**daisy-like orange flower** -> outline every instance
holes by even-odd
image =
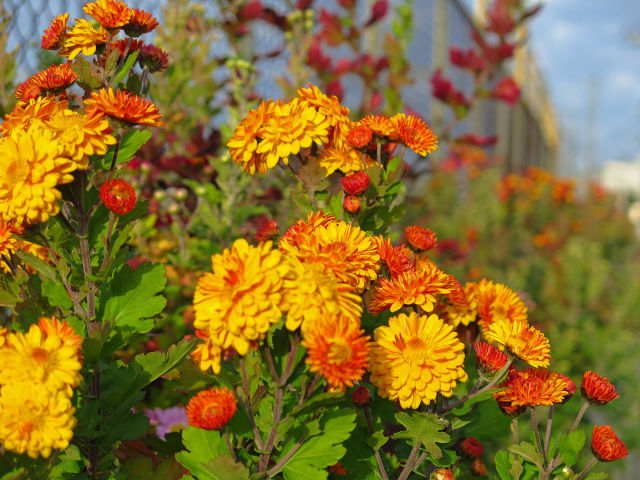
[[[55,114],[68,108],[68,104],[66,100],[58,101],[48,97],[38,97],[38,98],[18,103],[10,113],[6,115],[4,122],[0,124],[0,132],[4,135],[8,135],[11,130],[16,129],[22,129],[26,130],[36,121],[45,121],[51,118]]]
[[[507,404],[513,407],[551,405],[562,402],[564,398],[568,393],[566,389],[566,382],[560,377],[558,373],[543,369],[531,368],[523,371],[512,369],[507,377],[498,387],[507,389],[494,393],[494,396],[498,402]]]
[[[302,344],[307,350],[306,362],[311,372],[317,372],[324,377],[329,385],[339,391],[344,391],[348,387],[352,387],[354,382],[360,380],[364,374],[368,364],[370,337],[365,335],[358,322],[344,317],[325,316],[306,323],[303,329],[303,337]]]
[[[485,338],[489,341],[495,342],[507,348],[512,354],[528,363],[534,367],[548,367],[550,360],[550,347],[549,342],[543,333],[534,327],[520,320],[511,321],[507,319],[501,319],[492,323],[484,334]]]
[[[202,371],[206,373],[211,369],[214,374],[219,374],[221,369],[222,350],[220,346],[214,344],[211,340],[210,336],[207,332],[200,330],[196,330],[194,334],[204,342],[198,344],[191,354],[194,361]]]
[[[59,94],[74,83],[78,78],[78,76],[69,63],[58,65],[52,65],[43,71],[36,73],[33,77],[34,83],[50,94]]]
[[[102,184],[100,188],[100,197],[104,205],[111,211],[119,215],[124,215],[130,212],[135,207],[136,199],[136,194],[132,185],[125,181],[120,179],[111,179]]]
[[[490,375],[495,373],[502,369],[507,364],[508,356],[493,345],[482,342],[475,342],[474,347],[477,358],[477,366],[479,370],[485,374],[489,374]]]
[[[443,272],[434,264],[430,264],[415,271],[406,271],[394,278],[388,279],[382,279],[369,305],[369,312],[376,314],[388,309],[393,313],[406,305],[416,305],[426,312],[432,312],[437,301],[436,295],[444,295],[450,293],[455,286],[450,275]]]
[[[187,420],[189,425],[207,430],[218,430],[222,428],[231,420],[237,409],[237,401],[232,391],[224,387],[214,387],[214,388],[203,390],[190,399],[186,407]]]
[[[415,265],[410,256],[406,254],[404,246],[392,246],[390,238],[383,238],[381,235],[372,237],[376,244],[377,249],[383,267],[388,273],[390,278],[394,278],[405,272],[415,271]]]
[[[523,301],[518,297],[516,293],[504,285],[491,282],[484,279],[476,286],[474,293],[477,304],[479,317],[478,322],[483,332],[487,330],[490,324],[495,321],[501,319],[506,319],[512,321],[519,320],[527,323],[527,308]]]
[[[155,29],[159,24],[158,20],[150,13],[137,8],[132,10],[132,15],[128,23],[123,27],[124,33],[131,37],[138,37],[144,33],[148,33]]]
[[[420,318],[412,311],[409,316],[402,314],[389,319],[389,325],[376,328],[374,332],[374,342],[371,352],[370,362],[371,382],[376,385],[380,396],[399,401],[402,408],[418,408],[422,402],[427,406],[440,393],[446,397],[451,397],[457,381],[466,381],[467,375],[463,368],[464,360],[464,346],[450,325],[446,325],[435,315]]]
[[[366,126],[370,128],[374,135],[384,137],[388,136],[392,134],[394,130],[394,124],[392,120],[388,117],[384,116],[377,116],[371,115],[364,118],[357,122],[357,126]]]
[[[227,145],[231,157],[235,163],[241,165],[244,172],[249,173],[253,175],[257,171],[262,174],[266,174],[268,167],[262,156],[256,152],[261,130],[268,119],[272,116],[275,104],[272,100],[265,101],[263,100],[257,108],[249,111],[247,115],[236,128],[232,137],[228,140]]]
[[[425,123],[420,118],[410,115],[408,116],[400,112],[391,119],[395,129],[391,135],[392,140],[400,142],[419,155],[424,156],[436,150],[438,146],[438,138]]]
[[[41,96],[45,95],[45,93],[41,87],[36,83],[32,77],[31,77],[17,87],[15,91],[15,97],[19,100],[26,102],[36,99]]]
[[[160,120],[162,116],[159,112],[157,107],[149,100],[138,96],[130,92],[118,89],[114,92],[112,87],[92,92],[91,98],[85,100],[85,105],[87,108],[87,113],[97,111],[114,119],[119,120],[129,125],[146,125],[158,127],[163,125]]]
[[[278,244],[278,246],[281,250],[286,251],[291,247],[297,245],[300,239],[306,234],[310,234],[320,227],[326,226],[337,221],[333,215],[321,211],[309,213],[306,221],[301,219],[296,221],[287,231],[282,237]]]
[[[363,149],[367,147],[371,141],[373,136],[373,131],[369,126],[365,125],[358,125],[350,130],[346,138],[346,142],[353,148],[359,149]]]
[[[429,229],[425,229],[415,225],[409,225],[405,229],[407,240],[414,249],[418,251],[427,251],[437,246],[437,239],[436,234]]]
[[[132,18],[134,14],[133,10],[122,1],[112,0],[98,0],[87,4],[83,7],[83,11],[94,18],[101,26],[109,30],[116,30],[128,24]]]
[[[285,327],[292,332],[302,325],[303,330],[308,323],[320,318],[325,318],[329,316],[337,316],[348,319],[353,322],[359,322],[362,312],[362,298],[354,292],[358,277],[352,273],[336,277],[331,270],[321,263],[313,263],[303,262],[295,256],[287,256],[286,261],[289,266],[289,273],[284,282],[284,296],[285,304],[283,308],[288,311]]]
[[[68,32],[64,46],[59,52],[59,54],[66,57],[71,61],[80,53],[86,56],[93,55],[96,51],[98,45],[106,44],[109,38],[107,30],[101,27],[97,31],[86,19],[75,19],[76,25]]]
[[[583,376],[583,381],[581,387],[581,393],[584,399],[593,405],[603,405],[619,397],[619,395],[616,391],[614,386],[605,378],[591,371],[586,371]]]
[[[49,50],[57,50],[63,47],[66,40],[66,29],[69,13],[65,13],[54,18],[49,27],[45,30],[41,40],[41,48]]]
[[[628,450],[626,446],[618,437],[613,430],[611,426],[594,426],[592,436],[592,442],[591,447],[594,455],[600,462],[606,462],[618,460],[624,458],[628,455]]]

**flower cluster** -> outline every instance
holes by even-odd
[[[39,456],[48,457],[53,449],[65,449],[71,440],[76,421],[71,400],[73,389],[79,385],[82,358],[80,349],[82,340],[68,324],[53,317],[49,318],[41,317],[37,325],[31,325],[27,333],[9,332],[0,326],[0,439],[5,449],[19,453],[25,453],[34,459]]]

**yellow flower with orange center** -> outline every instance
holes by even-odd
[[[67,33],[67,37],[64,46],[59,52],[59,54],[66,57],[71,61],[80,53],[86,56],[93,55],[96,51],[97,45],[102,45],[107,43],[108,39],[108,32],[101,26],[97,31],[86,19],[75,19],[76,25]]]
[[[49,119],[53,115],[68,108],[68,101],[55,101],[54,99],[46,97],[38,97],[40,98],[30,100],[23,102],[18,102],[12,111],[6,116],[4,121],[0,126],[0,131],[3,135],[7,135],[9,131],[17,128],[28,129],[31,124],[39,120],[43,121]]]
[[[0,350],[0,385],[19,384],[34,384],[52,394],[59,391],[63,391],[70,397],[72,393],[72,387],[79,385],[81,378],[80,372],[81,362],[77,352],[77,347],[67,344],[59,334],[52,332],[46,333],[38,325],[32,325],[27,333],[16,332],[7,334],[5,347]]]
[[[354,286],[357,282],[357,278],[353,273],[339,279],[325,266],[320,263],[304,263],[294,256],[287,256],[286,261],[290,268],[284,283],[287,317],[285,325],[290,331],[294,331],[302,324],[303,329],[307,323],[332,315],[344,317],[354,322],[359,322],[362,312],[362,300],[360,296],[354,293]]]
[[[33,77],[34,83],[50,94],[59,94],[75,82],[79,78],[75,71],[74,72],[69,63],[65,64],[57,65],[52,65],[43,71],[36,73]]]
[[[353,382],[361,380],[368,366],[368,361],[370,345],[369,338],[360,327],[360,323],[344,317],[329,315],[304,324],[302,346],[307,349],[307,355],[305,361],[311,372],[317,372],[324,378],[330,386],[339,391],[343,391],[348,387],[353,387]]]
[[[419,317],[412,311],[409,316],[402,314],[389,319],[389,325],[376,328],[374,332],[374,342],[371,352],[370,360],[371,382],[376,385],[380,396],[399,401],[402,408],[417,408],[422,404],[428,405],[439,393],[447,397],[451,396],[458,381],[466,381],[467,375],[463,368],[464,360],[464,346],[450,325],[445,324],[435,314],[428,317]]]
[[[382,279],[374,294],[369,305],[370,312],[376,314],[388,309],[392,312],[396,312],[405,305],[416,305],[426,312],[432,312],[437,301],[436,295],[443,295],[451,292],[455,288],[454,280],[447,274],[443,272],[433,263],[413,271],[409,270],[389,279]]]
[[[247,355],[251,342],[263,339],[271,326],[282,318],[283,291],[284,279],[288,272],[288,267],[282,260],[282,252],[272,249],[271,242],[262,243],[257,246],[251,246],[243,239],[237,239],[231,248],[212,256],[212,273],[206,273],[198,280],[194,296],[195,328],[207,332],[212,342],[224,349],[232,347],[241,355]]]
[[[70,397],[61,391],[51,392],[43,389],[27,380],[23,383],[3,386],[0,390],[0,441],[5,449],[20,454],[25,454],[34,459],[40,456],[48,458],[54,449],[62,450],[67,448],[73,436],[73,429],[77,422],[74,416],[75,410],[70,401]]]
[[[130,21],[134,14],[133,10],[127,6],[124,2],[115,0],[99,0],[86,4],[83,8],[84,12],[94,18],[103,27],[110,30],[115,30],[127,25]]]
[[[394,128],[391,139],[401,143],[419,155],[424,156],[436,150],[438,146],[438,138],[425,123],[419,118],[412,115],[407,115],[400,113],[391,118]]]
[[[234,162],[241,165],[244,172],[254,175],[257,169],[261,174],[266,174],[268,168],[265,160],[262,155],[256,152],[260,138],[260,133],[265,123],[272,116],[275,104],[270,100],[268,101],[262,101],[256,109],[249,111],[247,115],[241,122],[235,130],[233,135],[226,144],[229,148],[230,155]]]
[[[505,347],[514,355],[528,363],[534,367],[548,367],[550,360],[550,347],[549,342],[544,334],[534,327],[521,320],[510,321],[509,319],[501,319],[492,323],[484,334],[485,338],[489,341],[495,342]]]
[[[276,166],[281,159],[287,165],[289,156],[299,153],[302,149],[311,147],[313,144],[322,145],[328,142],[328,136],[329,122],[326,117],[307,103],[295,98],[288,103],[284,103],[279,101],[275,103],[272,114],[266,121],[260,131],[260,140],[255,152],[261,155],[268,169]]]
[[[146,125],[158,127],[163,125],[160,120],[162,116],[159,112],[158,108],[149,100],[129,92],[118,89],[114,92],[113,88],[109,87],[92,92],[91,97],[85,100],[85,104],[88,114],[96,111],[129,125]]]
[[[531,368],[523,371],[512,369],[509,373],[507,377],[498,387],[507,389],[494,393],[494,396],[499,404],[506,405],[510,409],[514,409],[518,407],[550,405],[562,402],[564,398],[568,394],[566,381],[557,373],[544,369]]]
[[[57,50],[63,47],[66,39],[66,29],[69,13],[65,13],[54,18],[49,27],[45,30],[41,40],[41,48],[49,50]]]
[[[87,168],[89,156],[94,155],[103,155],[107,152],[109,145],[113,145],[117,142],[111,134],[109,122],[102,114],[94,111],[83,115],[70,110],[65,110],[54,115],[43,123],[55,133],[57,138],[64,147],[64,155],[79,163],[81,168]]]
[[[206,331],[196,330],[196,336],[204,341],[198,344],[192,352],[191,355],[194,361],[203,372],[207,373],[210,369],[215,374],[219,374],[221,369],[222,349],[220,346],[213,343],[210,336]]]
[[[74,177],[70,174],[79,166],[64,155],[62,145],[56,140],[53,132],[34,123],[28,130],[14,129],[9,134],[0,138],[0,213],[6,221],[12,221],[16,227],[47,221],[51,215],[55,215],[60,211],[58,202],[62,195],[55,187],[58,185],[71,182]]]
[[[331,146],[326,146],[320,151],[319,158],[319,163],[321,167],[325,168],[327,172],[327,176],[338,170],[347,175],[351,173],[360,171],[364,169],[364,162],[369,167],[375,165],[375,161],[369,156],[355,149],[344,149]]]
[[[487,330],[491,323],[498,320],[505,319],[513,321],[518,320],[527,322],[527,307],[517,294],[503,284],[495,284],[484,279],[476,286],[475,295],[478,307],[478,313],[479,317],[478,322],[483,332]]]

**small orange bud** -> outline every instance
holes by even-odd
[[[451,470],[444,468],[438,468],[432,472],[430,476],[430,480],[455,480],[454,477],[453,473]]]
[[[258,242],[266,241],[270,240],[276,236],[279,232],[279,226],[275,220],[271,219],[262,224],[255,235],[254,240]]]
[[[427,251],[437,246],[437,239],[436,234],[429,229],[425,229],[414,225],[406,227],[405,231],[407,236],[407,239],[412,248],[418,251]]]
[[[370,392],[366,387],[362,386],[358,386],[352,393],[352,400],[355,406],[359,408],[363,408],[369,405],[372,401],[372,396]]]
[[[486,475],[487,471],[484,462],[480,459],[479,458],[475,460],[474,461],[472,465],[471,470],[474,475],[481,476]]]
[[[359,198],[355,196],[347,196],[345,199],[343,204],[346,211],[352,214],[359,212],[361,207],[361,203]]]
[[[136,196],[135,191],[129,183],[119,179],[113,179],[104,183],[100,188],[100,197],[105,206],[116,214],[123,215],[130,212],[134,208],[136,201]]]

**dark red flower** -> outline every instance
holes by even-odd
[[[306,64],[320,71],[325,71],[330,69],[331,63],[331,58],[324,54],[322,47],[320,43],[317,39],[314,39],[311,44],[307,54]]]
[[[263,8],[262,4],[260,0],[253,0],[255,1],[250,1],[241,7],[238,17],[243,20],[249,20],[256,19],[261,17],[263,12]]]
[[[453,46],[451,46],[449,52],[450,62],[458,67],[469,70],[477,74],[481,72],[487,68],[487,62],[472,49],[463,49]]]
[[[387,0],[377,0],[373,6],[371,11],[371,15],[368,21],[366,22],[365,26],[369,26],[379,21],[385,17],[388,11],[388,4]]]
[[[102,201],[107,208],[117,214],[122,215],[129,213],[134,208],[136,201],[136,196],[135,191],[131,185],[123,180],[119,179],[112,179],[101,185],[99,194]]]
[[[495,33],[502,37],[503,37],[512,31],[515,26],[515,22],[511,15],[509,8],[509,0],[495,0],[487,15],[488,19],[487,30]]]
[[[158,47],[150,44],[146,44],[140,47],[138,61],[142,67],[146,66],[151,73],[158,72],[166,69],[169,61],[168,54]]]
[[[279,226],[275,220],[271,219],[262,224],[255,235],[254,240],[258,242],[267,241],[273,239],[279,232]]]
[[[352,396],[352,401],[356,407],[362,408],[371,404],[372,400],[372,396],[370,392],[366,387],[362,386],[358,386],[352,393],[351,398]]]
[[[491,93],[492,97],[502,100],[512,106],[518,101],[521,92],[520,89],[514,80],[510,77],[504,77],[498,84]]]
[[[475,133],[471,132],[455,139],[455,142],[469,144],[481,147],[490,146],[497,144],[498,137],[494,135],[492,136],[483,136]]]
[[[476,439],[472,437],[466,437],[460,444],[460,449],[464,455],[472,459],[479,458],[483,453],[483,448],[481,443]]]

